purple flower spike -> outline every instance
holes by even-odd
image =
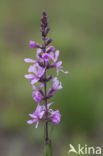
[[[43,121],[45,124],[45,144],[48,144],[50,140],[48,134],[48,122],[51,122],[56,125],[60,123],[61,119],[61,115],[58,109],[54,111],[51,107],[52,103],[48,103],[48,99],[50,100],[55,94],[57,90],[63,89],[62,84],[53,74],[50,74],[49,76],[48,72],[50,68],[55,68],[56,70],[57,76],[58,76],[60,71],[66,74],[69,73],[63,71],[62,61],[58,61],[59,55],[60,54],[59,50],[55,50],[55,47],[50,45],[50,44],[52,41],[52,39],[47,36],[50,30],[50,26],[49,28],[48,23],[47,13],[45,12],[42,13],[41,23],[40,28],[41,26],[41,34],[42,44],[38,44],[37,42],[31,40],[29,44],[30,46],[30,48],[37,48],[36,55],[36,60],[28,58],[26,58],[23,60],[27,63],[31,63],[33,64],[29,66],[28,70],[28,74],[24,75],[26,79],[29,79],[30,81],[30,85],[32,86],[33,92],[32,91],[32,96],[34,100],[37,104],[37,107],[34,113],[28,115],[32,118],[26,122],[29,124],[37,123],[36,124],[36,129],[38,126],[40,121]],[[47,83],[49,83],[52,79],[52,85],[49,89]]]
[[[30,48],[37,48],[38,44],[34,41],[30,40],[29,44],[30,46]]]

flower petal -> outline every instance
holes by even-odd
[[[29,124],[33,124],[35,122],[32,120],[28,120],[27,123]]]
[[[62,61],[60,61],[56,63],[56,68],[58,68],[62,65]]]
[[[36,61],[32,59],[28,58],[26,58],[23,60],[27,63],[35,63]]]
[[[40,112],[39,117],[41,120],[45,112],[43,110],[42,112]]]
[[[35,126],[35,128],[38,128],[39,122],[38,120]]]
[[[45,72],[45,68],[43,68],[39,66],[38,67],[38,72],[37,76],[39,77],[43,76],[44,72]]]
[[[34,90],[38,90],[38,88],[36,86],[32,85],[32,89]]]
[[[56,111],[52,111],[51,114],[51,121],[55,124],[59,124],[60,123],[61,115],[59,111],[57,109]]]
[[[62,89],[63,88],[62,85],[61,81],[59,87],[58,85],[58,90]]]
[[[34,76],[30,83],[32,85],[38,82],[39,80],[39,78],[35,77]]]
[[[37,117],[33,114],[29,114],[29,115],[31,118],[35,118]]]
[[[43,88],[44,87],[44,83],[41,83],[40,88]]]
[[[56,76],[54,79],[53,77],[53,89],[55,90],[59,90],[63,88],[61,82],[59,82],[59,79],[58,81]]]
[[[68,74],[68,71],[65,71],[65,72],[61,69],[60,71],[64,73],[64,74]]]
[[[52,102],[48,104],[47,105],[47,109],[49,109],[49,107],[54,103]]]
[[[32,65],[31,65],[28,70],[28,72],[34,72],[32,73],[37,74],[36,65],[36,64]]]
[[[23,76],[27,79],[31,79],[35,76],[32,74],[28,74]]]
[[[54,61],[55,63],[58,59],[59,54],[59,50],[58,49],[55,53],[55,57]]]
[[[56,72],[58,77],[59,73],[59,68],[58,67]]]
[[[41,56],[39,56],[41,52],[41,49],[39,48],[38,47],[36,56],[39,61],[40,57]]]
[[[52,52],[50,52],[51,59],[53,60],[54,63],[54,53]]]
[[[54,51],[55,49],[55,47],[54,46],[50,46],[45,50],[48,51]]]

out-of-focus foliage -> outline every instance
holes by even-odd
[[[54,99],[55,108],[59,108],[61,112],[62,116],[62,121],[60,126],[56,129],[59,130],[63,133],[65,132],[69,135],[79,130],[83,131],[87,134],[95,130],[102,126],[103,122],[103,6],[103,1],[89,0],[84,1],[80,0],[67,0],[63,1],[51,0],[53,1],[48,0],[44,1],[38,0],[27,0],[23,1],[11,0],[7,1],[1,0],[0,3],[0,16],[1,14],[0,23],[0,91],[0,126],[1,130],[13,132],[21,130],[22,132],[27,131],[28,137],[33,136],[33,131],[35,138],[40,138],[40,134],[41,132],[27,125],[26,122],[29,118],[28,113],[32,113],[36,106],[36,105],[31,96],[32,90],[28,84],[27,80],[24,79],[24,75],[27,71],[28,65],[24,63],[23,59],[26,57],[35,57],[35,50],[29,48],[29,40],[34,40],[41,43],[40,36],[40,27],[39,29],[41,13],[44,9],[48,12],[49,18],[49,24],[51,28],[50,37],[52,37],[54,42],[52,44],[58,49],[60,49],[60,59],[63,59],[64,69],[69,70],[69,75],[60,74],[60,79],[62,82],[64,87],[62,91],[58,91]],[[60,136],[57,131],[56,132],[58,137]]]

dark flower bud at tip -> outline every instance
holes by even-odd
[[[46,35],[44,31],[42,31],[42,36],[45,37],[46,37]]]
[[[50,30],[50,28],[48,26],[45,31],[46,36]]]
[[[47,41],[46,45],[49,45],[52,41],[52,39],[50,37]]]
[[[47,16],[47,14],[44,10],[42,14],[43,16]]]
[[[47,17],[43,17],[42,16],[41,21],[45,28],[47,26],[48,22],[48,21]]]

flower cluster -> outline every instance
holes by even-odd
[[[49,46],[49,45],[52,41],[52,39],[51,38],[47,38],[47,35],[50,30],[49,26],[48,28],[48,23],[47,14],[44,12],[43,12],[41,20],[41,34],[43,42],[43,44],[36,43],[35,41],[30,41],[29,46],[30,44],[30,48],[37,48],[36,55],[36,60],[28,58],[25,58],[24,61],[28,63],[31,63],[30,67],[28,69],[28,73],[29,74],[25,75],[25,78],[30,80],[30,85],[31,85],[33,90],[32,95],[32,96],[34,100],[37,104],[37,107],[34,113],[29,115],[31,118],[32,119],[26,122],[29,124],[37,123],[36,124],[36,128],[38,127],[39,121],[42,121],[51,122],[55,124],[59,124],[60,122],[61,116],[59,110],[53,110],[49,107],[53,104],[51,103],[47,104],[47,100],[51,98],[55,95],[56,90],[59,90],[63,88],[61,82],[57,79],[57,75],[58,77],[60,71],[66,74],[69,73],[63,71],[62,61],[58,61],[59,54],[59,50],[55,50],[54,46]],[[57,73],[56,76],[51,75],[49,76],[48,77],[46,71],[52,68],[55,68]],[[52,80],[52,87],[47,90],[47,83]],[[41,104],[41,101],[43,101],[43,104]],[[39,85],[37,86],[36,84],[38,83]]]

